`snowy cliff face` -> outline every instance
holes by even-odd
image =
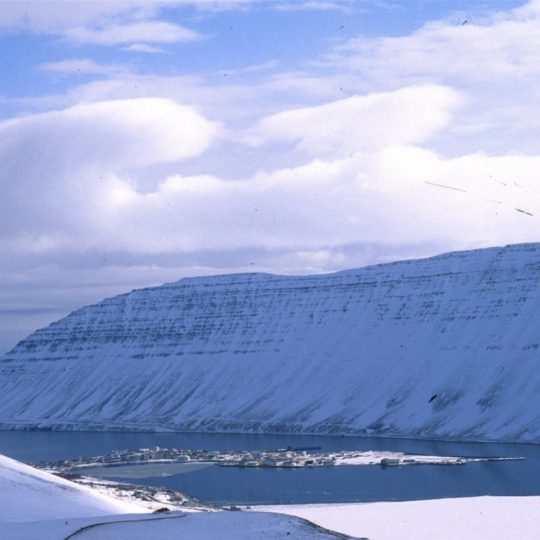
[[[82,309],[26,338],[0,361],[0,425],[4,427],[52,427],[68,429],[134,429],[378,434],[416,437],[540,441],[540,243],[447,254],[428,259],[387,264],[323,276],[293,277],[247,274],[187,279],[160,287],[134,291]]]

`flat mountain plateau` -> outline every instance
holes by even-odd
[[[0,360],[0,428],[11,429],[138,430],[219,431],[335,434],[531,442],[540,442],[540,244],[524,244],[470,251],[450,253],[426,259],[397,262],[331,274],[298,277],[257,274],[240,274],[185,279],[158,287],[132,291],[83,308],[27,337]]]

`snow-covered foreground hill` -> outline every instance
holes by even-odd
[[[373,540],[394,540],[403,539],[426,540],[538,540],[540,536],[540,497],[475,497],[465,498],[397,502],[309,505],[292,505],[261,507],[253,507],[258,511],[263,510],[303,517],[325,527],[351,535],[361,535]]]
[[[527,441],[540,441],[540,243],[441,255],[428,259],[387,264],[323,276],[292,277],[246,274],[186,279],[160,287],[134,291],[82,309],[28,337],[0,360],[0,423],[4,428],[47,427],[70,429],[126,429],[252,431],[332,433]]]
[[[137,501],[121,500],[101,494],[91,489],[40,471],[0,454],[0,539],[5,540],[64,540],[80,538],[106,540],[170,540],[178,538],[187,538],[191,540],[216,538],[242,540],[262,538],[269,540],[286,538],[332,540],[350,538],[344,535],[325,530],[296,517],[264,513],[224,512],[177,512],[163,515],[149,514],[149,510]]]
[[[143,506],[135,502],[123,501],[98,493],[87,487],[79,485],[34,468],[0,454],[0,522],[26,522],[47,519],[69,519],[75,517],[102,516],[106,515],[149,512]]]
[[[284,515],[265,513],[229,512],[222,511],[207,513],[176,513],[164,516],[150,515],[111,516],[104,519],[93,519],[62,521],[51,521],[15,524],[0,524],[3,533],[9,535],[1,538],[8,540],[177,540],[281,540],[285,539],[304,540],[354,540],[354,537],[327,530],[300,518]]]

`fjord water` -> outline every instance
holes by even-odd
[[[321,447],[321,451],[350,450],[397,451],[420,454],[472,457],[526,457],[523,461],[478,462],[460,466],[416,466],[381,468],[377,466],[288,469],[223,467],[211,466],[177,474],[144,478],[120,478],[122,482],[165,487],[184,492],[206,502],[224,504],[275,504],[427,499],[431,498],[491,495],[540,495],[540,445],[480,443],[456,443],[403,439],[317,436],[175,433],[75,432],[36,431],[32,432],[0,431],[0,453],[30,463],[108,454],[115,450],[131,450],[148,447],[220,450],[227,449],[276,449],[290,447]]]

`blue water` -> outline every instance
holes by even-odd
[[[323,451],[355,449],[399,451],[418,454],[468,456],[524,456],[527,460],[521,461],[471,463],[463,466],[414,466],[383,469],[377,466],[294,469],[248,469],[224,467],[210,467],[172,476],[127,480],[133,483],[166,487],[187,493],[206,502],[237,504],[310,503],[423,499],[432,498],[489,495],[540,495],[540,445],[453,443],[401,439],[229,434],[48,432],[47,432],[0,432],[0,452],[26,462],[50,461],[77,457],[102,455],[118,450],[157,446],[194,449],[268,449],[321,446]]]

